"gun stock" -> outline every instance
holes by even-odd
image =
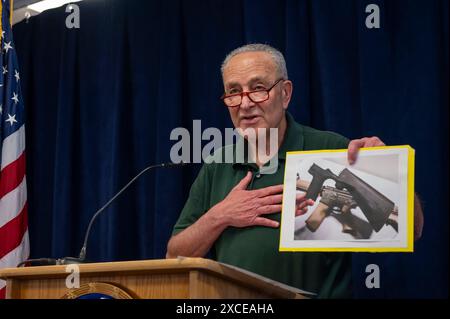
[[[364,181],[347,169],[344,169],[338,177],[338,181],[349,191],[371,225],[377,233],[386,223],[395,206],[394,203]]]

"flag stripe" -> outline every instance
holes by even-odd
[[[20,245],[23,236],[27,230],[28,221],[27,214],[27,205],[26,203],[20,214],[15,218],[3,226],[0,230],[0,243],[2,244],[0,247],[0,258],[4,257],[7,254],[13,250]]]
[[[19,246],[2,258],[0,260],[0,269],[5,268],[15,267],[21,262],[29,257],[29,242],[28,231],[26,231],[22,239],[20,246]],[[0,279],[0,289],[6,286],[6,281]],[[5,297],[0,295],[0,300]]]
[[[17,216],[21,211],[25,204],[27,200],[26,178],[25,175],[18,187],[13,190],[3,197],[0,201],[0,227],[1,227]]]
[[[23,152],[17,160],[11,163],[3,169],[0,173],[0,199],[7,194],[17,187],[21,182],[25,174],[26,163],[25,162],[25,152]]]
[[[18,158],[20,154],[24,153],[25,147],[25,125],[22,125],[18,130],[10,135],[4,139],[2,149],[1,156],[2,154],[1,163],[1,171],[5,167],[10,164]],[[9,125],[7,122],[5,125]]]
[[[0,259],[0,269],[5,268],[15,267],[22,261],[27,259],[29,254],[29,242],[28,229],[25,233],[19,246]],[[0,286],[1,288],[1,283],[2,281],[0,279]]]

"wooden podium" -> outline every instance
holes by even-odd
[[[116,298],[192,299],[215,298],[306,298],[299,290],[237,268],[206,259],[198,258],[179,258],[175,259],[151,260],[83,264],[77,265],[79,270],[79,288],[67,288],[66,279],[74,272],[73,266],[46,266],[4,269],[0,270],[0,278],[7,281],[6,297],[16,299],[45,299],[76,298],[87,294],[100,293]]]

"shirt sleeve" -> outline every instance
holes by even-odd
[[[189,196],[183,209],[174,227],[172,233],[172,237],[188,227],[196,222],[207,210],[207,206],[209,195],[210,188],[209,166],[212,164],[204,164],[199,173],[196,179],[192,185],[190,191]]]
[[[330,138],[329,142],[330,144],[330,149],[347,149],[350,141],[349,139],[345,137],[335,133],[331,133],[331,136],[333,136],[333,138]]]
[[[304,150],[313,150],[336,149],[348,149],[349,139],[337,133],[329,131],[322,131],[306,127],[305,126],[304,131]]]
[[[325,149],[347,149],[350,141],[349,139],[337,133],[328,131],[324,131],[326,132],[323,132],[322,139],[321,137],[323,143],[322,147]]]

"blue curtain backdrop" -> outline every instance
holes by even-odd
[[[169,150],[175,142],[168,139],[174,127],[192,128],[192,119],[202,119],[202,127],[232,127],[227,110],[218,100],[222,90],[219,66],[225,54],[236,47],[249,42],[264,42],[279,48],[286,56],[289,74],[294,84],[294,95],[289,109],[299,122],[321,129],[332,130],[351,138],[376,135],[390,145],[410,144],[416,151],[416,190],[424,200],[425,222],[423,238],[416,244],[414,254],[354,254],[354,284],[356,297],[446,297],[448,293],[448,68],[448,1],[319,1],[264,1],[210,0],[199,1],[155,0],[149,1],[92,0],[79,3],[81,29],[65,28],[66,13],[64,7],[48,11],[15,25],[14,33],[27,112],[27,179],[29,187],[29,216],[32,257],[60,257],[78,254],[88,222],[93,213],[133,176],[148,164],[169,161]],[[88,248],[88,258],[93,261],[103,261],[163,258],[172,227],[187,197],[189,188],[201,165],[197,164],[186,168],[153,171],[144,177],[117,200],[95,224]],[[377,263],[381,269],[381,288],[369,290],[364,285],[366,264]],[[365,8],[370,2],[380,6],[381,29],[367,29]]]

